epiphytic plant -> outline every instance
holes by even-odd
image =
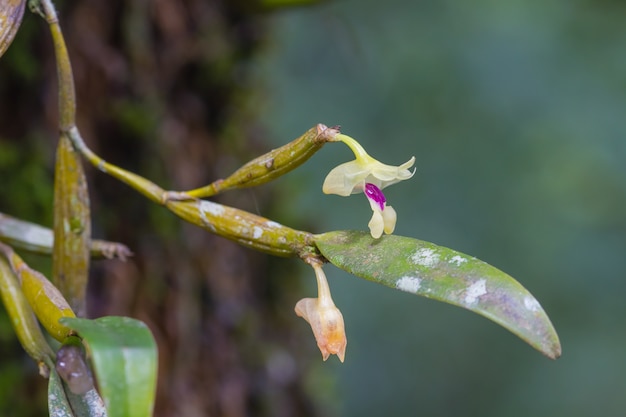
[[[104,317],[92,320],[85,318],[85,298],[90,256],[126,258],[132,254],[123,244],[95,240],[91,238],[88,190],[81,162],[82,156],[99,170],[128,185],[156,204],[162,205],[185,221],[250,248],[283,257],[298,257],[313,268],[318,284],[318,297],[299,300],[294,311],[310,324],[324,361],[333,353],[343,362],[346,354],[347,340],[342,314],[333,302],[323,265],[330,263],[357,276],[404,291],[462,307],[482,315],[506,328],[551,359],[557,358],[561,351],[557,334],[540,304],[525,288],[507,274],[473,257],[423,241],[392,235],[398,217],[381,190],[388,186],[412,178],[414,158],[399,166],[386,165],[371,157],[357,141],[341,133],[339,128],[318,124],[293,141],[249,162],[228,177],[190,191],[167,191],[145,178],[105,161],[87,147],[75,122],[75,93],[70,62],[57,16],[51,0],[29,0],[30,9],[41,15],[49,25],[55,50],[59,84],[59,138],[55,172],[54,231],[5,215],[0,215],[0,271],[0,294],[22,347],[39,364],[41,376],[49,379],[49,409],[53,416],[145,416],[151,414],[155,398],[157,350],[152,334],[142,322],[126,317]],[[297,230],[240,209],[219,204],[205,199],[229,190],[252,187],[269,182],[297,168],[308,160],[326,144],[345,143],[355,154],[355,160],[339,165],[328,174],[322,188],[324,193],[345,196],[364,193],[373,212],[368,231],[336,231],[318,234]],[[26,0],[1,0],[0,5],[0,55],[5,51],[20,25]],[[53,266],[51,281],[27,265],[15,250],[52,254]],[[43,334],[37,321],[42,325],[49,338]],[[98,384],[94,388],[92,370]]]

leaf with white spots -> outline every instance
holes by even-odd
[[[75,417],[67,397],[61,380],[55,369],[51,367],[48,386],[48,404],[50,417]]]
[[[334,265],[354,275],[400,290],[462,307],[488,318],[504,327],[553,360],[561,355],[561,348],[558,336],[547,315],[537,300],[518,282],[509,275],[478,259],[450,249],[412,238],[388,235],[374,240],[369,233],[354,231],[336,231],[315,236],[315,242],[321,253]]]

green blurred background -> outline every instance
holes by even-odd
[[[514,276],[537,297],[553,321],[562,341],[563,356],[553,363],[489,321],[462,310],[361,281],[331,266],[326,268],[334,298],[344,314],[348,336],[346,362],[328,361],[338,380],[319,390],[338,404],[335,411],[341,416],[611,416],[626,415],[626,260],[626,4],[618,1],[364,1],[346,0],[281,14],[273,20],[275,43],[263,60],[258,76],[269,81],[269,93],[260,107],[278,145],[316,123],[341,124],[343,132],[358,139],[378,160],[399,165],[415,154],[417,171],[414,179],[388,189],[387,197],[398,213],[397,234],[423,239],[479,257]],[[331,167],[352,158],[348,148],[335,145],[324,148],[308,165],[282,180],[289,191],[280,203],[318,225],[318,232],[335,229],[365,229],[371,212],[362,195],[349,199],[321,194],[321,183]],[[312,290],[312,273],[302,271]]]

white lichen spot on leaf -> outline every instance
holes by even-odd
[[[484,295],[487,293],[486,284],[486,279],[480,279],[469,286],[466,291],[464,300],[466,304],[473,304],[477,301],[479,297]]]
[[[433,267],[439,262],[440,258],[439,254],[435,250],[428,248],[420,248],[411,256],[411,260],[414,264],[426,267]]]
[[[525,308],[533,312],[540,311],[541,307],[538,301],[532,297],[528,296],[526,296],[523,301],[524,303]]]
[[[461,256],[457,255],[456,255],[450,259],[448,263],[453,264],[457,266],[461,266],[463,264],[467,262],[467,259]]]
[[[417,293],[421,286],[421,278],[409,276],[404,276],[399,279],[396,283],[396,288],[403,291],[411,293]]]

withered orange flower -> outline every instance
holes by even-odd
[[[298,301],[295,307],[295,311],[297,315],[305,319],[310,325],[312,329],[324,361],[332,354],[336,354],[342,363],[344,360],[347,342],[342,314],[338,308],[334,305],[326,277],[320,264],[313,264],[318,284],[318,298],[305,298]]]

